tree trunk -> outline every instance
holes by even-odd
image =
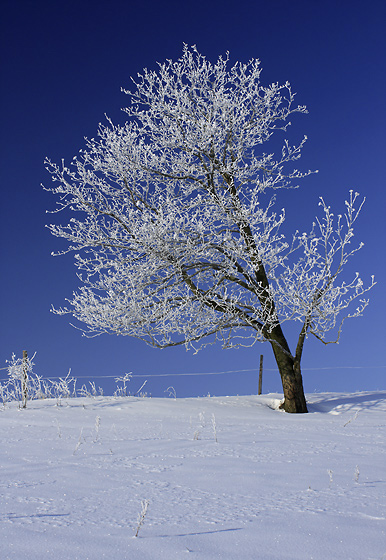
[[[271,343],[281,378],[284,396],[284,402],[280,407],[289,413],[308,413],[304,392],[302,377],[300,367],[300,363],[296,361],[291,354],[285,338],[280,326],[273,329]]]

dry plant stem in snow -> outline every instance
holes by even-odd
[[[138,517],[136,532],[134,536],[137,537],[139,533],[140,529],[144,523],[145,518],[148,510],[149,502],[148,500],[143,500],[145,501],[141,501],[141,512]]]
[[[82,385],[80,389],[76,388],[77,379],[71,376],[71,370],[70,368],[67,375],[58,379],[44,379],[33,371],[35,353],[32,357],[25,360],[19,359],[13,353],[11,360],[7,360],[8,378],[0,382],[0,401],[5,407],[8,402],[15,401],[19,401],[21,407],[25,402],[25,394],[28,393],[28,400],[55,398],[57,406],[62,406],[62,399],[81,396],[82,397],[96,397],[98,394],[103,396],[103,389],[91,381],[86,384]],[[114,396],[127,396],[127,384],[131,377],[131,373],[127,373],[122,376],[116,378],[117,388],[114,393]],[[138,392],[141,391],[147,381],[145,381]],[[98,428],[96,425],[96,433],[98,437]],[[27,376],[25,376],[25,368],[27,371]],[[25,378],[27,382],[25,385]]]
[[[140,395],[138,396],[146,396],[146,393],[142,393],[142,390],[147,383],[147,380],[145,380],[143,384],[141,386],[136,392],[134,396]]]
[[[176,391],[174,387],[170,386],[163,392],[167,393],[168,396],[172,398],[177,399]]]
[[[115,378],[115,381],[117,385],[117,388],[115,392],[114,391],[114,396],[127,396],[127,384],[130,380],[133,374],[129,373],[125,373],[124,375],[119,377]],[[121,383],[123,385],[118,385]]]
[[[356,419],[359,413],[359,411],[355,411],[357,412],[355,413],[354,417],[353,417],[345,423],[343,427],[345,427],[349,424],[354,420]]]
[[[61,432],[61,428],[58,420],[56,418],[57,431],[58,437],[61,438],[62,436]]]
[[[82,426],[80,433],[78,441],[74,450],[73,455],[75,455],[79,449],[82,444],[84,443],[83,432],[83,428]]]
[[[95,422],[95,435],[94,442],[97,442],[99,440],[99,436],[100,422],[101,420],[100,416],[97,416]]]
[[[217,430],[216,421],[214,413],[212,415],[212,425],[214,438],[216,443],[218,443],[217,434]]]
[[[70,376],[71,369],[66,376],[57,380],[44,379],[33,371],[34,364],[32,360],[36,354],[31,358],[27,358],[24,362],[13,354],[11,360],[7,360],[8,366],[8,378],[0,383],[0,397],[4,406],[11,401],[20,401],[23,405],[23,398],[27,390],[29,400],[49,398],[55,398],[59,407],[61,404],[61,399],[76,395],[75,385],[77,380]],[[27,369],[27,386],[24,385],[23,376],[23,367]]]

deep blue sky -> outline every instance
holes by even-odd
[[[319,169],[319,174],[304,179],[299,190],[287,192],[278,201],[287,208],[289,229],[308,229],[317,211],[318,196],[323,196],[339,214],[349,188],[355,189],[368,198],[356,231],[356,240],[365,242],[350,271],[360,271],[365,281],[374,273],[378,284],[370,294],[371,302],[364,317],[346,323],[340,344],[325,347],[315,340],[308,340],[303,360],[305,391],[385,389],[386,362],[385,341],[385,105],[385,2],[380,0],[267,1],[152,1],[132,2],[111,0],[107,2],[69,0],[62,2],[5,0],[2,4],[0,37],[1,69],[1,256],[0,295],[1,299],[0,368],[14,351],[19,357],[23,349],[36,353],[36,371],[43,376],[65,375],[70,367],[75,377],[117,375],[130,370],[135,375],[165,373],[197,373],[245,370],[255,371],[215,376],[148,377],[147,392],[158,397],[172,384],[179,396],[243,394],[256,392],[259,355],[264,353],[264,391],[280,390],[280,382],[268,344],[230,352],[212,346],[196,355],[181,348],[157,351],[134,339],[106,335],[88,341],[69,325],[70,319],[50,314],[51,304],[59,307],[78,285],[72,256],[54,258],[49,255],[60,243],[44,227],[50,218],[45,211],[54,207],[55,199],[39,186],[51,180],[42,163],[45,157],[70,160],[84,145],[84,137],[93,137],[106,112],[115,122],[125,117],[120,110],[128,100],[119,88],[130,86],[130,78],[145,67],[154,68],[156,61],[180,57],[183,43],[193,44],[212,61],[229,49],[232,61],[259,58],[263,66],[262,82],[290,81],[300,104],[308,105],[309,115],[295,118],[292,134],[309,137],[301,162],[305,169]],[[131,391],[136,391],[144,377],[132,380]],[[109,379],[99,383],[108,389]]]

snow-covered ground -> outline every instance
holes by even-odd
[[[230,560],[380,560],[386,558],[386,392],[373,393],[308,395],[310,415],[290,415],[278,410],[279,395],[175,399],[97,397],[62,400],[59,407],[56,400],[32,401],[24,411],[12,402],[0,410],[1,459],[0,466],[1,507],[0,512],[0,558],[5,559],[46,560],[97,560],[105,558],[115,560],[225,559]],[[146,516],[136,539],[137,522],[143,501],[149,502]]]

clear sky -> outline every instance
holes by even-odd
[[[347,273],[359,271],[366,283],[372,273],[379,282],[370,294],[371,301],[364,317],[347,322],[339,345],[325,346],[315,340],[307,340],[303,361],[305,391],[346,391],[384,389],[386,373],[385,318],[385,98],[386,8],[383,0],[357,1],[212,0],[189,2],[144,0],[140,2],[67,0],[63,2],[3,0],[0,25],[1,81],[1,261],[0,290],[1,303],[0,368],[13,352],[20,356],[23,349],[36,354],[36,372],[44,376],[64,376],[70,369],[75,377],[117,376],[129,371],[141,377],[132,380],[130,389],[135,392],[147,377],[147,393],[161,397],[170,385],[182,396],[256,393],[259,356],[264,354],[264,392],[281,390],[270,346],[259,344],[250,349],[224,351],[214,345],[196,355],[181,348],[155,350],[134,339],[104,335],[89,341],[70,325],[70,318],[50,314],[51,304],[59,308],[78,286],[72,256],[51,258],[51,251],[58,249],[60,240],[51,237],[45,225],[51,219],[44,211],[54,208],[55,198],[39,186],[51,182],[42,162],[47,155],[54,161],[69,160],[84,146],[84,137],[93,137],[106,112],[114,121],[122,121],[127,98],[119,89],[130,86],[130,76],[167,59],[180,57],[183,43],[196,44],[200,52],[213,61],[229,50],[232,62],[260,58],[263,68],[262,83],[290,81],[299,103],[307,105],[310,114],[294,119],[293,134],[309,136],[301,162],[304,168],[319,169],[319,174],[304,179],[299,190],[279,194],[278,202],[288,213],[287,232],[299,228],[306,231],[314,218],[320,195],[339,213],[350,188],[368,198],[356,230],[356,241],[366,243]],[[249,370],[225,375],[189,376],[181,374],[234,371]],[[99,384],[108,391],[112,380],[101,378]],[[180,374],[174,377],[149,377],[161,373]]]

